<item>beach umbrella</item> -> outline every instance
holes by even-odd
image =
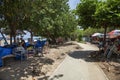
[[[107,34],[109,35],[120,35],[120,30],[112,30],[112,31]]]
[[[94,37],[103,37],[105,35],[101,33],[95,33],[91,36]]]
[[[110,39],[111,38],[117,38],[115,37],[120,36],[120,30],[112,30],[112,31],[108,33]]]

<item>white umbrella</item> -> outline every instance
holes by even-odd
[[[101,37],[105,35],[101,33],[100,33],[95,33],[91,36],[94,37]]]

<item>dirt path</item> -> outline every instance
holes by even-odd
[[[65,59],[60,65],[57,69],[49,79],[50,80],[108,80],[106,76],[100,68],[100,67],[97,66],[93,61],[88,58],[89,57],[88,55],[90,52],[98,50],[98,48],[93,45],[85,44],[83,44],[79,43],[79,45],[84,49],[76,51],[75,51],[69,54]]]

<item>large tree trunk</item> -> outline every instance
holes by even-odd
[[[13,34],[12,24],[11,23],[9,27],[10,29],[10,45],[12,45],[12,42],[13,38],[12,40]]]
[[[16,43],[16,31],[15,24],[13,23],[11,23],[9,29],[10,27],[10,45],[12,45],[12,40],[14,39],[14,43]],[[13,39],[12,38],[13,36]]]
[[[54,36],[51,36],[52,42],[52,44],[57,44],[56,39]]]
[[[14,43],[16,43],[16,35],[15,34],[13,35]]]
[[[14,43],[16,43],[16,24],[14,24],[13,27],[13,33]]]
[[[106,42],[106,36],[107,30],[107,26],[105,26],[104,29],[104,39],[103,46],[105,46]]]
[[[30,31],[31,35],[31,41],[33,44],[33,34],[32,30]]]
[[[12,45],[12,31],[10,31],[10,45]]]

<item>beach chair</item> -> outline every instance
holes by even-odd
[[[43,56],[43,49],[45,45],[46,41],[47,40],[42,41],[38,40],[37,41],[35,45],[35,49],[37,53],[38,54]]]

